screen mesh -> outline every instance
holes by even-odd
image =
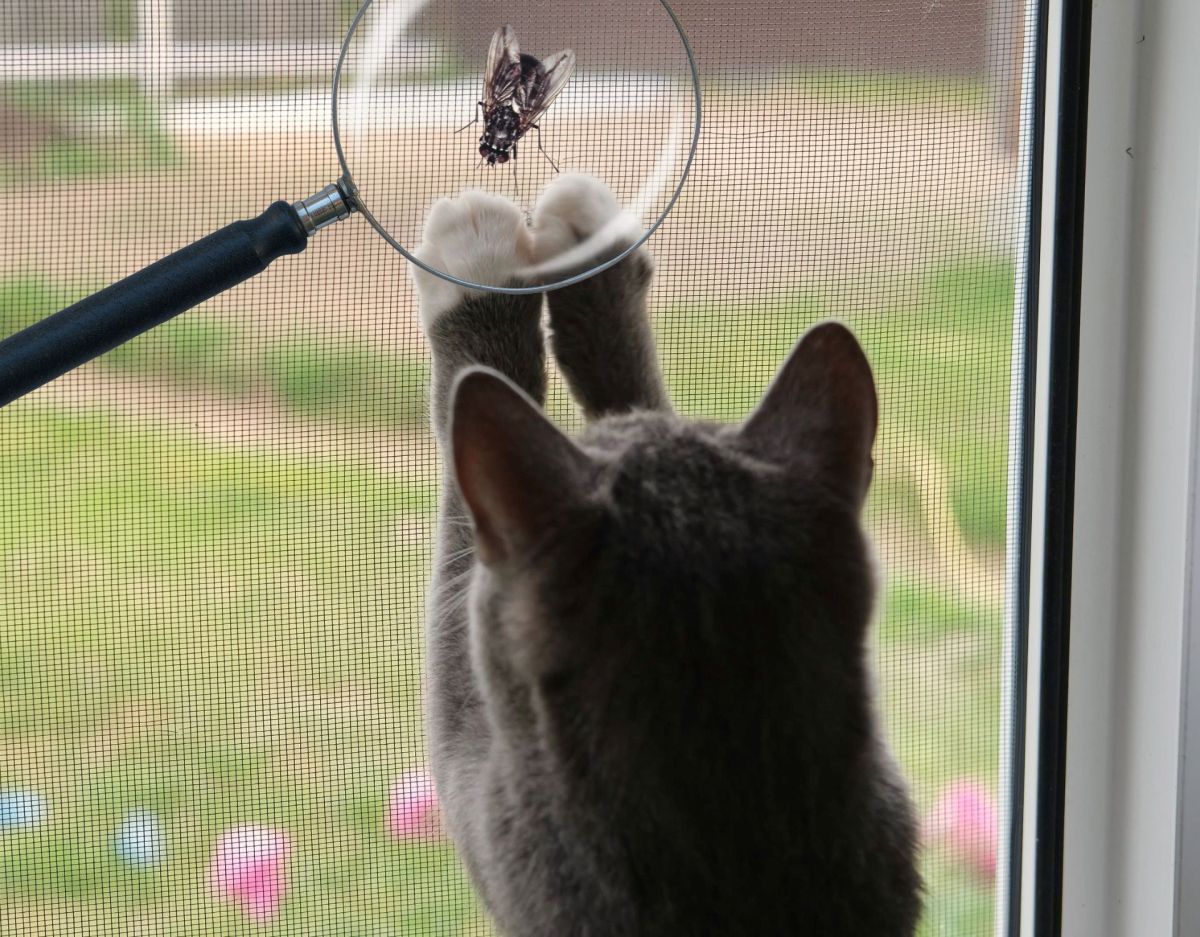
[[[0,428],[0,934],[490,934],[489,927],[439,826],[423,753],[421,691],[423,601],[432,555],[437,459],[426,425],[427,358],[403,259],[357,218],[316,236],[306,252],[4,409]],[[1031,18],[1023,0],[681,1],[674,5],[694,46],[704,82],[704,128],[692,175],[676,208],[655,236],[654,328],[676,406],[685,413],[736,421],[749,410],[802,330],[824,317],[846,320],[865,344],[878,380],[882,415],[868,519],[886,575],[873,645],[886,721],[924,818],[925,935],[991,935],[1006,873],[1007,685],[1015,636],[1007,602],[1015,557],[1014,404],[1025,379],[1022,336],[1029,190],[1025,101],[1032,90]],[[327,87],[355,3],[294,0],[15,0],[0,25],[0,249],[0,335],[15,331],[228,222],[313,193],[339,175],[328,127],[306,118]],[[647,3],[597,4],[597,17],[625,24],[631,57]],[[577,419],[557,381],[548,407],[570,425]],[[461,0],[444,6],[472,24],[487,4]],[[433,68],[420,81],[452,80]]]

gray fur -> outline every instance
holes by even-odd
[[[544,357],[539,298],[471,295],[428,325],[434,357],[433,425],[447,462],[428,626],[428,726],[432,763],[449,831],[499,931],[510,937],[725,937],[800,934],[828,937],[910,937],[920,908],[913,812],[903,782],[879,730],[865,645],[873,601],[873,572],[859,516],[869,479],[876,402],[868,365],[852,336],[837,324],[818,327],[800,342],[756,412],[741,428],[687,422],[670,411],[644,310],[651,263],[641,250],[610,271],[548,297],[553,351],[591,424],[572,442],[543,417]]]

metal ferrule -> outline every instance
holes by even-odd
[[[346,199],[338,185],[332,184],[327,186],[313,196],[293,204],[292,208],[296,211],[307,234],[311,234],[348,216],[353,210],[352,205]]]

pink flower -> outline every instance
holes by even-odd
[[[260,825],[246,824],[235,828],[223,834],[216,845],[209,869],[210,888],[216,898],[239,905],[247,915],[263,923],[274,920],[287,891],[287,863],[292,851],[290,839],[285,832]]]
[[[942,847],[955,860],[986,881],[993,881],[996,873],[999,829],[998,811],[994,798],[980,783],[967,779],[960,779],[947,787],[926,821],[925,832],[928,841]]]
[[[386,822],[388,830],[394,838],[406,841],[417,840],[427,841],[439,839],[441,835],[441,823],[437,795],[432,778],[425,771],[414,771],[402,776],[393,783],[388,802]]]

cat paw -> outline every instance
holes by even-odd
[[[605,183],[590,175],[578,173],[563,173],[555,178],[540,196],[533,213],[533,253],[538,265],[568,268],[599,262],[624,250],[641,236],[641,226],[634,216],[623,210],[614,193]]]
[[[517,280],[532,260],[532,241],[521,210],[508,199],[478,190],[469,190],[455,199],[441,199],[432,206],[426,221],[421,245],[414,255],[428,265],[462,280],[489,285],[505,285]],[[480,291],[460,286],[410,264],[411,274],[418,293],[421,322],[427,331],[435,320]]]

